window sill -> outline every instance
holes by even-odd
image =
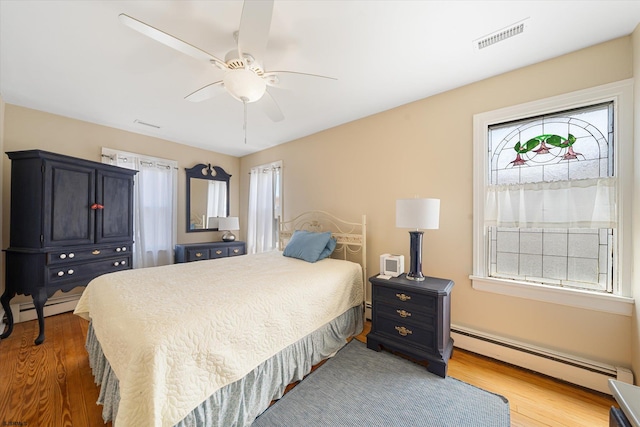
[[[561,288],[539,284],[534,284],[502,279],[475,276],[471,275],[473,289],[522,298],[546,302],[625,316],[631,316],[634,304],[633,298],[580,290]]]

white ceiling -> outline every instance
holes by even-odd
[[[225,93],[197,104],[183,99],[199,87],[222,79],[223,71],[161,44],[121,24],[117,16],[122,12],[171,34],[221,58],[236,45],[232,33],[238,29],[243,1],[104,1],[0,0],[0,94],[5,102],[237,156],[245,155],[470,83],[631,33],[640,21],[640,1],[336,1],[275,1],[269,42],[263,63],[266,70],[287,70],[337,77],[337,81],[300,82],[293,90],[275,89],[271,91],[286,119],[274,123],[252,104],[248,105],[248,144],[243,143],[243,104]],[[474,50],[474,40],[526,19],[524,33],[482,50]],[[138,120],[161,127],[156,129],[134,122]],[[567,69],[566,73],[580,73],[575,69]]]

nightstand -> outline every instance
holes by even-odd
[[[372,324],[371,331],[367,336],[367,348],[378,351],[383,348],[399,352],[418,360],[428,362],[427,370],[442,377],[446,377],[447,365],[453,349],[453,341],[450,336],[450,294],[454,284],[452,280],[428,277],[423,281],[408,280],[404,274],[395,278],[385,279],[374,276],[369,279],[372,285]]]

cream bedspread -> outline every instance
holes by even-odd
[[[75,310],[76,314],[91,320],[97,337],[120,385],[120,403],[114,426],[173,426],[216,390],[241,378],[262,362],[354,306],[361,304],[363,299],[361,266],[345,261],[326,259],[313,264],[285,257],[278,251],[267,253],[111,273],[94,279],[85,290]]]

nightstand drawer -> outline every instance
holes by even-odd
[[[376,327],[376,332],[384,336],[385,335],[397,342],[404,342],[413,346],[423,347],[426,350],[434,350],[435,333],[432,329],[423,327],[417,327],[413,324],[388,318],[384,316],[379,316],[375,319]]]
[[[405,320],[422,324],[433,325],[435,321],[433,313],[424,313],[417,310],[420,307],[410,306],[407,304],[390,304],[384,301],[384,303],[376,301],[376,310],[377,314],[385,315],[387,317],[399,320]]]
[[[422,311],[435,312],[437,303],[437,299],[432,296],[423,294],[417,292],[397,289],[384,286],[375,286],[373,290],[374,292],[374,300],[382,300],[393,303],[401,308],[405,306],[409,307],[409,305],[416,307],[417,306]]]

